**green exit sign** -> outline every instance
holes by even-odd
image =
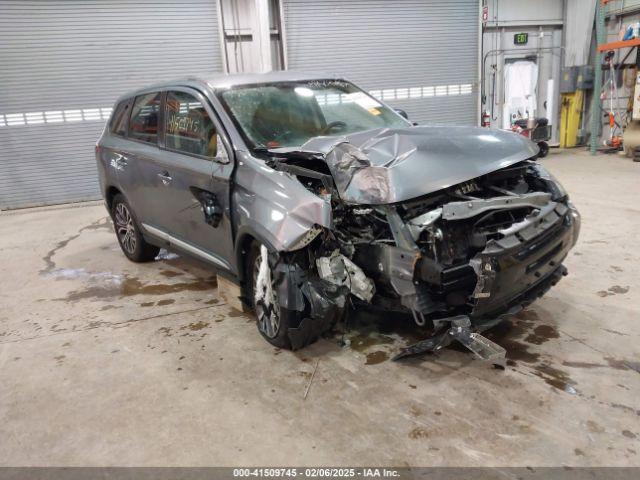
[[[517,45],[526,45],[528,42],[528,33],[518,33],[514,35],[514,44]]]

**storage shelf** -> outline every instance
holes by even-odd
[[[632,40],[621,41],[617,41],[599,45],[598,47],[598,51],[601,52],[623,48],[640,46],[640,38],[630,39]]]

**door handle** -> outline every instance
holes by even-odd
[[[158,173],[158,176],[161,180],[164,185],[168,185],[171,183],[172,179],[172,178],[168,172],[166,171],[165,171],[161,173]]]

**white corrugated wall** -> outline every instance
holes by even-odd
[[[222,71],[216,0],[187,0],[180,3],[166,0],[0,0],[0,208],[57,203],[97,198],[99,194],[93,148],[115,99],[126,91],[159,80],[193,74],[209,74]]]
[[[477,94],[479,35],[479,0],[345,0],[282,0],[288,64],[288,69],[324,71],[345,76],[393,106],[405,109],[412,120],[422,123],[459,124],[474,125],[478,123]]]

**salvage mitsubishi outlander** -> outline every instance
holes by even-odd
[[[433,329],[429,337],[400,351],[397,357],[438,350],[456,339],[485,360],[504,356],[504,350],[480,333],[540,297],[568,271],[561,263],[577,241],[581,219],[560,183],[536,161],[539,148],[525,137],[510,132],[470,127],[417,126],[408,121],[404,112],[394,110],[346,80],[330,76],[277,72],[263,75],[223,76],[211,79],[187,78],[138,90],[120,98],[96,148],[101,187],[123,253],[134,262],[152,261],[162,246],[204,260],[239,287],[239,296],[255,312],[258,330],[267,341],[280,348],[298,349],[311,343],[345,317],[349,310],[364,304],[377,309],[406,312],[407,321]]]

